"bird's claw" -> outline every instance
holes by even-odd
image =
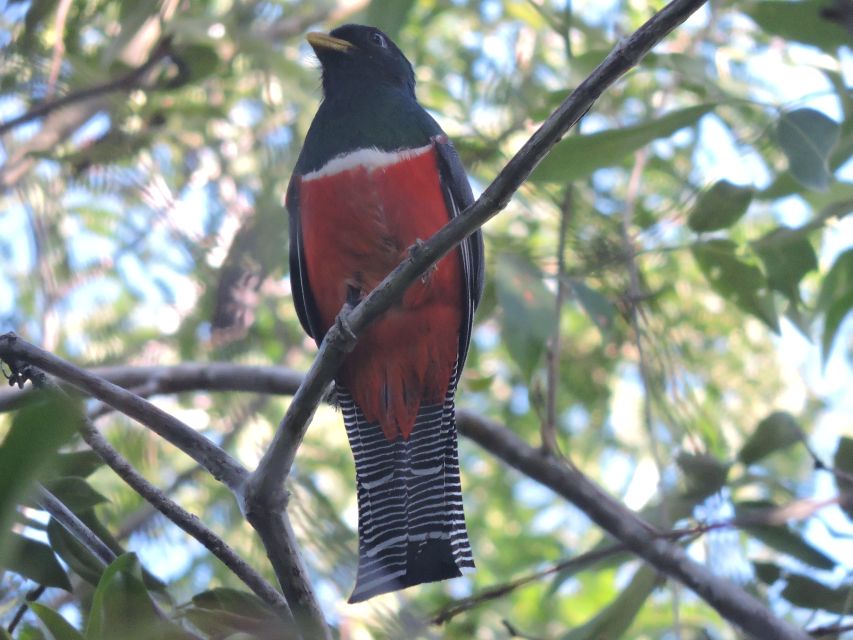
[[[349,322],[348,317],[354,306],[349,303],[346,303],[336,318],[335,324],[336,324],[338,330],[345,339],[347,347],[347,351],[350,351],[355,345],[357,338]]]
[[[432,264],[420,277],[421,283],[425,285],[428,284],[433,274],[437,269],[437,264]],[[426,243],[418,237],[409,249],[410,257],[414,258]]]

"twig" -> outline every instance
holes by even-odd
[[[842,634],[853,630],[853,623],[840,625],[830,625],[815,627],[808,629],[808,632],[810,636],[818,638],[826,636],[830,636],[833,638],[840,638]]]
[[[53,95],[59,75],[62,61],[65,51],[64,39],[65,25],[72,0],[61,0],[56,10],[54,26],[55,38],[54,49],[50,69],[46,94],[48,99]]]
[[[444,606],[430,617],[430,623],[437,625],[442,625],[458,615],[492,600],[502,597],[523,586],[553,574],[570,569],[576,570],[595,563],[610,556],[628,550],[627,545],[620,543],[614,543],[601,548],[589,551],[558,563],[549,568],[520,577],[503,584],[489,587],[476,594],[450,603]]]
[[[131,392],[86,371],[21,339],[12,332],[0,336],[0,359],[13,362],[19,361],[26,362],[49,374],[102,401],[139,422],[170,442],[201,464],[216,478],[237,493],[248,473],[237,461],[216,445],[181,421]]]
[[[55,99],[46,101],[33,107],[25,113],[10,119],[0,124],[0,136],[14,128],[68,106],[93,99],[102,97],[110,93],[128,90],[138,85],[141,80],[165,58],[171,54],[171,36],[166,36],[160,40],[151,52],[148,58],[144,63],[125,74],[117,78],[76,91]]]
[[[567,185],[562,205],[559,226],[557,248],[557,289],[555,303],[555,329],[548,348],[547,361],[548,359],[546,401],[546,416],[541,428],[542,436],[542,445],[545,451],[553,455],[562,456],[556,436],[557,428],[557,392],[559,385],[559,373],[561,349],[561,322],[563,307],[569,291],[569,285],[565,275],[566,268],[565,255],[565,250],[567,231],[572,213],[573,203],[573,189],[572,185]]]
[[[18,624],[20,623],[29,607],[28,603],[36,601],[46,590],[46,586],[40,584],[26,594],[24,602],[18,608],[6,629],[7,633],[11,636]]]
[[[127,460],[112,447],[87,418],[80,430],[84,440],[104,461],[113,471],[144,499],[176,525],[199,542],[221,561],[260,598],[277,611],[288,624],[293,624],[293,620],[288,604],[280,593],[276,590],[221,539],[202,523],[197,516],[186,511],[143,477]]]
[[[39,485],[37,493],[38,503],[43,509],[101,562],[106,566],[116,559],[116,554],[83,522],[63,503],[44,487]]]

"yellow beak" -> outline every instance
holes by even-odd
[[[346,53],[355,47],[353,44],[345,40],[331,36],[327,34],[319,32],[311,32],[305,37],[314,50],[319,54],[319,50],[332,50]]]

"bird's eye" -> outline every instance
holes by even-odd
[[[383,48],[387,48],[387,42],[385,38],[381,33],[377,32],[373,32],[370,37],[371,41],[375,44]]]

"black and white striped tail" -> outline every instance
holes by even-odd
[[[410,439],[404,440],[400,435],[393,443],[385,437],[378,423],[367,422],[347,391],[338,385],[338,395],[348,436],[355,460],[357,481],[359,556],[356,584],[349,603],[360,602],[376,595],[423,583],[460,576],[462,568],[474,568],[474,563],[465,525],[459,474],[454,404],[455,385],[451,385],[443,405],[421,406]]]

